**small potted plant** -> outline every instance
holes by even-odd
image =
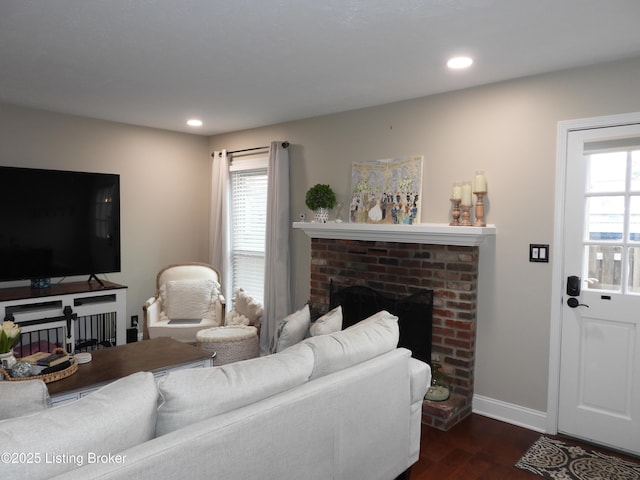
[[[19,326],[12,321],[6,320],[0,326],[0,366],[6,369],[10,369],[16,362],[13,352],[14,345],[18,343],[21,335],[21,330]]]
[[[329,210],[335,206],[336,202],[336,198],[335,194],[330,186],[326,184],[316,184],[307,191],[305,199],[306,206],[315,212],[315,221],[319,223],[326,223],[328,220]]]

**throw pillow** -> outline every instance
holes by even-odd
[[[339,331],[342,329],[343,316],[342,312],[342,308],[339,304],[339,306],[320,317],[310,326],[310,335],[314,336],[327,334]]]
[[[303,340],[308,332],[310,324],[310,311],[309,306],[307,303],[303,308],[298,311],[293,313],[282,319],[277,330],[276,339],[275,352],[281,352],[287,348]]]
[[[234,293],[234,314],[230,316],[230,320],[238,323],[231,323],[234,324],[245,324],[243,322],[248,320],[248,325],[259,326],[264,310],[262,305],[255,298],[248,294],[243,288],[238,288]],[[228,321],[227,324],[231,324]]]
[[[241,314],[234,310],[233,310],[229,312],[228,311],[225,323],[226,326],[250,326],[250,319],[245,316]]]
[[[9,381],[0,381],[0,420],[22,416],[37,412],[46,409],[48,406],[49,395],[46,385],[43,381],[39,380]]]
[[[348,330],[353,328],[357,328],[368,323],[375,323],[382,319],[387,318],[390,314],[387,310],[382,310],[346,328]]]
[[[215,281],[211,279],[194,279],[192,280],[172,280],[168,281],[163,285],[165,292],[163,300],[163,308],[166,315],[169,319],[215,319],[215,304],[218,297],[220,285]]]

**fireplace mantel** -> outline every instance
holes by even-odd
[[[485,227],[451,226],[447,224],[431,223],[424,223],[413,225],[376,224],[337,222],[320,223],[310,222],[293,222],[293,229],[302,229],[310,238],[341,239],[367,241],[379,241],[428,244],[468,246],[478,246],[484,244],[489,238],[496,237],[496,225],[489,225]]]

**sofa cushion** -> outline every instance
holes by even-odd
[[[14,478],[44,479],[61,474],[88,463],[93,455],[112,455],[153,438],[155,429],[158,393],[154,376],[148,372],[140,372],[116,381],[74,402],[22,417],[0,421],[0,443],[3,451],[9,454],[22,454],[29,452],[40,454],[40,459],[29,465],[27,478],[25,474],[25,465],[10,463],[2,465],[3,478]],[[58,455],[59,462],[51,455]]]
[[[36,380],[12,381],[0,381],[0,420],[22,416],[37,412],[48,408],[49,393],[45,383],[41,380]]]
[[[314,353],[315,363],[311,379],[341,370],[388,352],[396,348],[399,338],[398,318],[386,311],[382,311],[367,319],[339,332],[307,338],[303,342],[311,347]]]
[[[188,369],[172,372],[159,382],[162,402],[158,409],[158,416],[156,430],[157,435],[162,435],[207,418],[222,414],[243,406],[248,405],[307,382],[312,371],[314,360],[313,353],[307,345],[299,344],[282,353],[246,360],[217,367],[198,369]]]
[[[187,279],[183,280],[171,280],[166,282],[161,288],[161,296],[163,296],[163,308],[164,312],[169,319],[211,319],[215,318],[215,304],[219,294],[219,284],[215,281],[211,279]]]
[[[289,315],[280,321],[277,328],[275,352],[281,352],[287,348],[298,343],[304,339],[309,330],[310,320],[310,310],[307,303],[303,308]]]
[[[318,318],[310,327],[310,335],[313,336],[322,335],[336,332],[341,330],[342,328],[343,319],[342,306],[340,305]]]
[[[386,310],[382,310],[346,328],[348,330],[354,328],[359,328],[366,324],[371,323],[375,323],[382,319],[388,318],[391,314]]]

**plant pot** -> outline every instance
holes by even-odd
[[[17,362],[17,361],[12,350],[9,352],[0,354],[0,366],[5,369],[8,370],[12,368]]]
[[[329,209],[327,208],[319,208],[314,211],[314,218],[316,223],[327,223],[327,222],[329,218]]]

